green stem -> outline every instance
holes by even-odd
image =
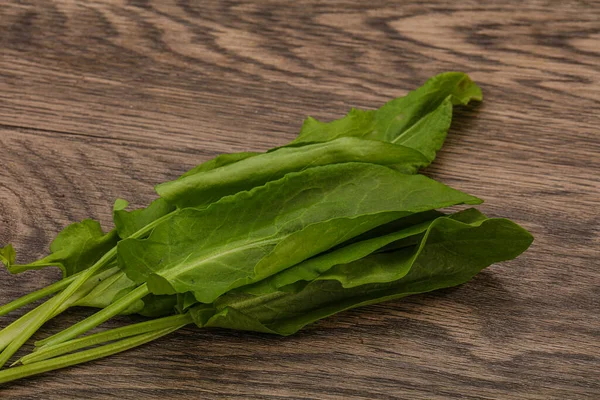
[[[59,344],[74,338],[92,329],[128,308],[130,305],[146,296],[149,292],[147,284],[143,284],[110,305],[89,317],[73,325],[69,328],[45,339],[35,343],[36,347],[44,348],[45,347]]]
[[[0,350],[4,349],[23,332],[26,326],[38,319],[41,314],[42,316],[45,308],[45,303],[32,310],[9,325],[0,331]],[[102,281],[113,275],[119,271],[118,267],[113,267],[94,276],[93,280],[90,280],[83,285],[73,296],[62,304],[53,314],[49,319],[53,318],[67,309],[90,292],[97,283]]]
[[[37,270],[42,269],[48,267],[58,267],[57,263],[39,263],[38,261],[28,264],[13,264],[8,267],[7,268],[11,274],[17,274],[35,269]]]
[[[0,354],[0,367],[4,366],[11,357],[45,322],[51,318],[64,302],[68,300],[79,288],[99,270],[111,261],[116,256],[116,246],[101,257],[94,265],[87,269],[72,282],[60,293],[43,304],[36,319],[31,321],[24,329],[19,336],[14,339]]]
[[[2,350],[8,346],[23,330],[32,320],[35,320],[37,315],[44,311],[44,303],[36,308],[30,311],[26,314],[13,322],[2,330],[0,333],[0,350]]]
[[[42,373],[86,362],[105,357],[130,349],[159,338],[177,330],[186,325],[183,325],[150,332],[135,336],[106,345],[76,353],[67,355],[39,362],[8,369],[0,372],[0,384]]]
[[[55,293],[63,289],[85,272],[84,270],[63,279],[39,290],[30,293],[0,307],[0,317],[40,299]],[[116,267],[114,267],[116,273]]]
[[[54,315],[57,309],[66,301],[87,281],[97,272],[115,258],[117,253],[117,245],[107,252],[93,265],[84,271],[75,279],[60,293],[45,303],[40,311],[36,319],[31,321],[24,329],[19,336],[14,339],[0,354],[0,369],[21,346],[48,320]],[[178,211],[174,211],[153,221],[130,236],[132,238],[138,238],[143,236],[150,232],[156,225],[169,218]],[[63,341],[75,337],[60,334],[54,336],[67,337]],[[55,339],[52,344],[58,343]],[[137,291],[137,290],[124,297],[126,297]],[[82,330],[85,332],[91,328]],[[117,313],[123,310],[121,308]],[[104,320],[98,323],[104,322]]]
[[[116,340],[118,340],[144,333],[192,323],[193,321],[189,314],[185,314],[161,318],[114,329],[109,330],[52,346],[45,347],[39,350],[25,356],[20,361],[24,364],[29,364],[45,360],[88,347]]]
[[[64,289],[66,287],[85,271],[81,271],[68,277],[64,278],[57,282],[41,289],[30,293],[0,307],[0,316],[3,316],[35,301]],[[138,238],[144,235],[159,223],[171,216],[175,212],[172,212],[154,221],[131,236],[131,237]],[[13,273],[22,272],[31,268],[31,263],[23,266],[23,271],[13,269],[20,266],[18,265],[13,265],[11,271]],[[44,264],[44,266],[54,266],[54,264]]]
[[[0,316],[6,315],[11,312],[42,298],[57,292],[63,289],[67,286],[81,274],[81,271],[79,273],[63,279],[57,282],[39,290],[30,293],[15,300],[0,307]]]

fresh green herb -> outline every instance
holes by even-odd
[[[62,269],[63,280],[0,307],[0,316],[46,296],[56,295],[0,331],[0,367],[47,321],[72,306],[98,307],[101,311],[53,336],[36,343],[36,351],[16,361],[19,366],[0,372],[1,383],[111,355],[156,339],[194,322],[198,327],[219,327],[288,335],[317,320],[346,309],[461,284],[492,263],[512,259],[527,249],[533,239],[527,231],[506,219],[489,219],[473,208],[447,216],[435,209],[462,204],[479,204],[481,200],[415,173],[432,162],[446,138],[454,106],[482,98],[480,89],[465,74],[453,72],[438,75],[413,92],[372,111],[352,110],[346,117],[326,124],[308,117],[296,141],[264,153],[224,154],[197,166],[175,180],[155,187],[160,197],[143,210],[125,211],[129,203],[119,198],[112,209],[115,229],[105,235],[96,221],[88,220],[67,226],[51,244],[51,255],[29,264],[15,264],[16,253],[10,244],[0,250],[0,259],[12,273],[54,265]],[[145,322],[76,338],[117,314],[137,313],[155,318]]]
[[[169,294],[193,292],[199,302],[210,303],[229,290],[264,279],[375,227],[414,213],[460,204],[479,204],[480,200],[419,175],[406,175],[376,164],[360,163],[346,163],[329,165],[289,174],[278,180],[252,190],[224,198],[205,209],[187,208],[179,211],[156,227],[147,239],[128,238],[118,243],[118,265],[139,287],[97,314],[50,338],[43,340],[40,344],[54,344],[76,337],[126,309],[134,302],[149,294]]]
[[[156,338],[193,322],[200,327],[216,327],[288,335],[317,320],[347,309],[457,285],[463,283],[490,264],[515,257],[526,249],[532,242],[532,236],[519,226],[505,219],[489,219],[473,209],[463,213],[438,218],[430,225],[417,244],[389,252],[375,253],[351,263],[337,265],[336,270],[285,289],[259,295],[250,294],[243,290],[231,292],[211,304],[199,304],[183,315],[163,318],[103,332],[42,349],[22,359],[24,365],[0,374],[0,382],[50,370],[99,357],[138,345],[146,337]],[[119,342],[67,356],[63,354],[114,340]],[[482,251],[482,245],[489,246],[487,251]]]

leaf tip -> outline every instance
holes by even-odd
[[[483,101],[483,94],[481,89],[466,73],[461,73],[462,76],[456,85],[456,92],[453,97],[461,104],[466,105],[472,100],[477,101]]]
[[[113,211],[121,211],[128,207],[129,203],[128,201],[120,198],[117,198],[114,203],[113,207]]]
[[[0,249],[0,261],[9,269],[15,263],[16,257],[16,253],[12,245],[13,244],[9,244],[4,247]]]

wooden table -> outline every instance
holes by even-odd
[[[216,330],[186,329],[152,344],[104,360],[10,384],[0,389],[1,399],[477,399],[600,399],[600,212],[600,3],[589,1],[434,1],[422,6],[421,1],[164,1],[160,0],[34,1],[4,0],[0,10],[0,243],[13,242],[23,262],[45,255],[50,240],[68,223],[90,217],[111,229],[111,203],[120,196],[141,207],[155,197],[152,187],[219,153],[265,149],[288,142],[296,135],[306,114],[326,121],[343,115],[350,107],[373,108],[420,85],[430,76],[445,70],[467,71],[484,89],[485,102],[458,111],[446,145],[428,175],[487,200],[481,209],[492,216],[508,216],[528,228],[537,238],[532,248],[517,260],[494,266],[461,287],[347,312],[315,325],[290,338]],[[12,275],[0,272],[0,301],[5,302],[57,278],[57,270]],[[90,310],[76,310],[47,325],[39,338],[88,314]],[[17,316],[2,317],[3,326]],[[128,317],[106,325],[116,327]]]

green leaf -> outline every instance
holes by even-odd
[[[444,141],[452,119],[452,105],[468,104],[470,100],[482,100],[481,90],[466,74],[457,72],[447,72],[433,77],[421,87],[405,96],[394,99],[377,110],[364,111],[353,109],[343,118],[325,124],[310,117],[305,120],[298,138],[290,145],[331,140],[340,137],[357,137],[405,145],[419,151],[428,158],[429,162],[433,161],[436,153],[441,147]]]
[[[158,317],[174,314],[176,309],[177,303],[177,296],[171,295],[161,295],[147,294],[142,300],[143,304],[143,308],[134,312],[143,316],[155,318]]]
[[[300,147],[280,148],[275,151],[261,154],[212,170],[188,176],[184,178],[158,185],[155,189],[161,197],[180,208],[205,206],[218,200],[223,197],[256,187],[280,178],[291,172],[301,171],[312,167],[351,162],[361,162],[392,166],[400,172],[413,173],[428,164],[427,159],[419,152],[407,147],[371,140],[365,140],[354,138],[341,138],[326,143],[312,144]]]
[[[201,320],[194,315],[196,311],[192,309],[191,313],[197,323],[207,326],[258,331],[289,335],[296,332],[307,324],[347,309],[403,297],[410,295],[458,285],[468,281],[481,270],[494,263],[515,258],[529,247],[533,239],[527,231],[510,221],[503,219],[483,219],[470,210],[471,224],[447,217],[438,218],[429,228],[420,245],[385,253],[377,253],[331,270],[320,278],[305,285],[295,292],[275,292],[258,296],[232,292],[218,299],[213,306],[218,310],[212,318]]]
[[[253,315],[244,313],[233,307],[226,307],[216,313],[213,309],[213,314],[207,319],[205,314],[200,314],[195,308],[190,312],[196,324],[201,327],[214,327],[258,332],[265,333],[278,334],[278,332],[269,328]],[[200,309],[205,312],[210,312],[205,309]]]
[[[135,283],[146,283],[153,294],[167,294],[193,292],[199,302],[209,303],[227,291],[265,278],[378,226],[411,214],[462,203],[479,204],[481,200],[419,175],[405,175],[386,167],[373,164],[346,163],[312,168],[285,177],[249,191],[225,198],[205,209],[183,209],[165,222],[158,225],[147,239],[125,239],[118,244],[118,261],[120,267]]]
[[[419,213],[414,216],[429,217],[422,222],[413,224],[414,220],[411,216],[394,221],[396,226],[400,225],[399,222],[404,222],[405,226],[387,234],[375,236],[367,239],[340,246],[334,250],[315,256],[256,283],[238,289],[243,292],[255,295],[272,293],[299,281],[310,281],[317,278],[326,271],[339,264],[346,264],[360,259],[396,243],[395,247],[401,247],[413,245],[434,221],[439,213]],[[408,243],[404,240],[411,237],[417,237]],[[365,234],[374,234],[370,231]],[[403,241],[405,244],[398,243]]]
[[[9,244],[4,247],[0,249],[0,260],[6,267],[10,269],[13,264],[15,263],[16,257],[16,253],[12,245],[10,244]]]
[[[125,200],[121,199],[116,199],[113,209],[113,218],[117,232],[121,238],[125,239],[157,219],[166,215],[176,209],[164,200],[161,198],[155,200],[147,207],[131,211],[132,212],[125,211],[129,203]]]
[[[60,232],[50,246],[51,254],[44,258],[28,264],[15,264],[15,252],[10,244],[1,250],[0,259],[11,273],[19,273],[27,270],[38,269],[50,266],[55,266],[61,269],[64,277],[70,276],[91,266],[109,250],[116,245],[118,238],[116,231],[114,230],[104,234],[99,223],[91,219],[87,219],[68,226]]]
[[[467,209],[448,216],[436,211],[416,214],[392,222],[376,228],[359,236],[360,241],[350,241],[329,252],[325,252],[278,273],[257,283],[239,288],[238,291],[256,295],[271,293],[281,290],[285,291],[294,289],[291,285],[301,281],[310,281],[335,274],[339,274],[339,269],[349,269],[348,276],[354,276],[351,266],[353,262],[375,253],[385,251],[395,250],[415,245],[421,243],[423,235],[430,229],[431,225],[440,223],[440,217],[448,218],[466,224],[479,224],[486,220],[486,216],[475,209]],[[331,274],[325,273],[334,267],[336,267]],[[356,282],[356,278],[351,278]]]
[[[424,237],[420,241],[419,245],[408,248],[401,248],[396,251],[380,253],[359,261],[358,266],[353,262],[336,265],[314,279],[321,280],[336,280],[341,283],[344,288],[348,288],[373,283],[385,283],[401,279],[412,267],[416,259],[421,256],[426,244],[428,252],[443,254],[448,250],[444,246],[451,246],[450,251],[460,252],[464,247],[463,253],[474,252],[473,248],[477,247],[484,249],[482,259],[489,257],[495,257],[493,262],[501,261],[515,257],[528,247],[524,248],[513,255],[509,244],[513,244],[511,236],[514,232],[518,249],[524,243],[524,238],[529,239],[530,235],[519,226],[505,219],[488,219],[481,213],[473,208],[464,212],[436,219],[426,228]],[[498,237],[502,237],[502,246],[497,245]],[[387,268],[391,263],[395,268]]]
[[[189,292],[184,292],[186,293],[178,293],[177,296],[177,303],[176,308],[178,312],[183,314],[184,313],[191,307],[197,304],[199,304],[198,303],[193,293]]]
[[[125,210],[129,205],[128,201],[121,199],[116,200],[113,207],[113,218],[115,226],[120,238],[127,238],[136,232],[157,219],[166,215],[175,210],[175,207],[171,205],[162,198],[158,198],[151,203],[148,207],[130,211]],[[241,152],[243,153],[223,154],[218,156],[210,160],[200,164],[178,177],[177,182],[192,175],[201,174],[222,167],[259,154],[255,152]]]
[[[420,151],[431,162],[443,143],[452,118],[452,105],[466,105],[472,100],[482,101],[481,89],[465,74],[460,72],[446,72],[433,77],[421,87],[403,97],[395,99],[387,103],[378,110],[365,111],[352,109],[346,117],[329,123],[320,122],[310,116],[305,120],[298,137],[285,147],[301,146],[315,142],[324,142],[343,137],[353,137],[379,140],[404,145]],[[180,179],[202,172],[208,171],[262,154],[253,152],[224,154],[199,165],[182,175]],[[269,150],[276,151],[282,147]]]
[[[240,153],[222,154],[212,159],[198,165],[181,175],[178,179],[182,179],[195,174],[205,172],[222,167],[223,166],[235,163],[244,159],[257,155],[262,154],[257,152],[238,152]]]
[[[392,221],[388,223],[378,226],[371,230],[367,231],[360,235],[354,237],[335,247],[333,250],[347,246],[354,243],[380,237],[391,234],[395,234],[401,230],[427,221],[431,221],[439,217],[447,215],[442,212],[435,210],[428,210],[426,211],[412,214]]]

